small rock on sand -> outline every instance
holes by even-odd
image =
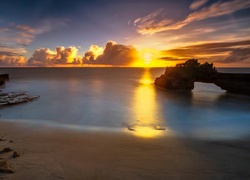
[[[1,151],[0,152],[0,153],[3,152],[1,153],[5,152],[9,152],[13,151],[13,149],[8,147],[6,148],[5,148]]]
[[[0,172],[7,173],[14,173],[14,171],[10,165],[11,164],[7,164],[9,163],[5,161],[0,161]]]
[[[14,158],[20,157],[20,153],[15,151],[14,150],[13,157]]]

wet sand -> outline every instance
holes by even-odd
[[[156,138],[143,138],[134,136],[130,133],[93,131],[73,130],[53,127],[45,125],[23,124],[11,122],[4,122],[0,121],[0,137],[5,136],[6,141],[0,141],[0,150],[6,147],[10,147],[21,153],[20,157],[13,159],[11,156],[13,152],[0,154],[0,158],[6,158],[16,172],[12,174],[8,174],[0,173],[0,179],[11,179],[15,180],[24,179],[28,180],[39,179],[244,179],[250,179],[250,142],[249,138],[238,140],[223,140],[218,141],[190,139],[172,136],[168,136]],[[8,142],[12,140],[15,142]]]

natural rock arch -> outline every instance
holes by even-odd
[[[218,86],[222,89],[230,93],[234,93],[241,94],[250,95],[250,74],[246,74],[238,73],[240,74],[232,73],[218,73],[216,69],[213,65],[208,63],[200,64],[197,59],[190,59],[184,63],[178,64],[174,67],[167,67],[164,74],[159,77],[155,81],[155,85],[162,87],[166,89],[187,90],[192,90],[194,87],[194,82],[213,83]]]

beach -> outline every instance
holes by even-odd
[[[39,1],[23,0],[1,0],[0,33],[0,180],[113,180],[250,180],[250,0],[138,0],[134,1],[116,0],[111,1],[97,0],[86,1],[50,0]]]
[[[0,149],[9,147],[16,151],[20,152],[21,156],[16,158],[11,157],[13,152],[4,153],[0,154],[0,158],[6,158],[16,173],[10,174],[0,173],[0,179],[80,179],[250,179],[250,138],[243,138],[239,140],[201,140],[189,138],[166,135],[161,137],[146,138],[135,136],[130,131],[118,132],[94,130],[89,131],[85,130],[78,130],[56,127],[43,124],[24,123],[1,121],[0,126],[1,127],[0,136],[4,136],[6,141],[0,141]]]

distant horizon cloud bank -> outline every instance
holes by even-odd
[[[82,56],[78,56],[79,48],[74,46],[65,47],[61,46],[57,46],[54,51],[48,48],[40,48],[35,50],[29,59],[11,52],[0,51],[0,66],[11,66],[15,67],[28,66],[46,67],[53,66],[57,67],[64,66],[76,66],[80,65],[91,66],[133,66],[158,67],[165,67],[170,64],[179,63],[193,58],[198,59],[201,61],[206,61],[217,64],[220,66],[224,64],[227,65],[241,63],[250,66],[250,39],[245,41],[227,42],[218,42],[204,43],[186,46],[165,50],[159,51],[158,56],[153,59],[149,59],[153,56],[151,51],[146,51],[142,54],[139,50],[132,46],[119,44],[113,41],[108,41],[104,47],[100,47],[97,45],[91,45],[88,51]],[[157,60],[163,62],[160,64],[155,63],[154,65],[146,64],[146,62],[155,61]]]
[[[108,41],[103,49],[97,45],[91,45],[89,49],[83,57],[77,55],[78,51],[79,51],[78,47],[72,46],[67,47],[59,46],[56,47],[54,51],[48,48],[40,48],[35,50],[30,58],[26,59],[20,55],[16,55],[15,53],[7,52],[0,51],[0,66],[43,66],[66,65],[70,64],[75,65],[81,64],[92,65],[107,65],[128,66],[130,65],[139,58],[138,52],[134,47],[125,45],[119,44],[113,41]]]

